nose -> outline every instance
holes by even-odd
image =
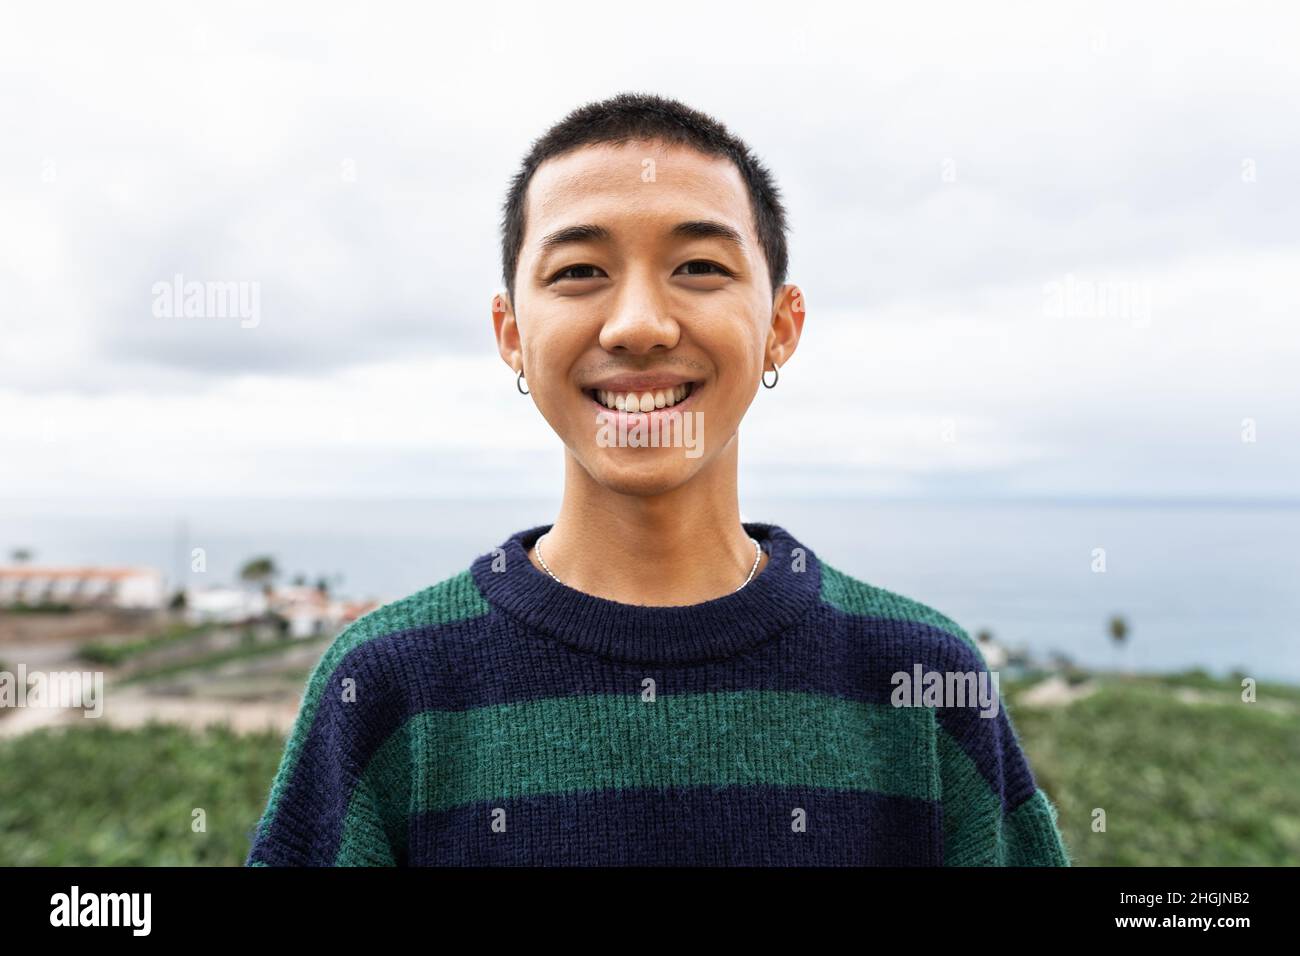
[[[627,275],[619,288],[613,309],[602,326],[599,337],[600,344],[606,351],[636,354],[646,354],[659,347],[669,351],[679,343],[681,331],[679,325],[672,317],[666,292],[651,275],[636,271]]]

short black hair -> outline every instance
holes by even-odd
[[[590,144],[624,145],[633,141],[659,141],[691,147],[706,154],[728,158],[736,165],[748,187],[758,238],[767,262],[773,297],[786,278],[788,263],[786,212],[771,173],[744,142],[729,132],[722,123],[676,100],[645,93],[626,92],[576,108],[535,141],[513,179],[504,205],[501,225],[503,277],[512,307],[514,303],[515,281],[525,229],[525,200],[527,189],[538,167],[544,162]]]

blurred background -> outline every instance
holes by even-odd
[[[627,89],[673,96],[726,122],[774,172],[790,213],[791,278],[806,293],[805,337],[774,391],[760,390],[741,432],[743,517],[781,524],[843,571],[937,607],[981,640],[1031,762],[1079,865],[1300,863],[1300,290],[1300,71],[1293,53],[1300,14],[1286,4],[920,4],[870,12],[822,4],[565,4],[477,3],[458,10],[389,4],[41,4],[7,10],[0,42],[0,656],[0,864],[241,864],[311,667],[339,629],[370,609],[454,574],[516,530],[553,520],[563,477],[558,443],[494,350],[488,305],[501,284],[498,224],[508,182],[533,139],[574,107]],[[23,674],[101,674],[102,715],[18,697]]]

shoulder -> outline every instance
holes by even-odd
[[[466,569],[401,599],[388,603],[359,618],[347,627],[340,637],[350,634],[351,640],[360,641],[391,634],[467,621],[488,614],[489,606],[481,594],[470,569]]]
[[[481,594],[470,570],[466,569],[403,598],[388,603],[360,617],[345,627],[328,646],[315,668],[314,678],[328,678],[347,660],[350,670],[392,663],[395,657],[409,656],[413,647],[429,647],[428,637],[440,629],[473,622],[489,613],[490,607]]]
[[[903,637],[903,644],[916,649],[928,648],[931,652],[954,661],[963,661],[973,665],[983,665],[983,655],[967,631],[948,615],[925,603],[854,577],[822,561],[821,566],[821,602],[849,618],[855,631],[877,634],[892,625],[892,633]]]

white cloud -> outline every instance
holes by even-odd
[[[379,16],[355,5],[142,7],[129,17],[99,5],[20,7],[0,39],[7,148],[0,160],[0,434],[0,493],[231,494],[502,492],[518,485],[512,454],[529,455],[538,483],[558,486],[559,447],[533,409],[516,395],[490,341],[487,304],[499,281],[497,222],[508,179],[531,140],[575,105],[624,89],[654,89],[715,114],[753,144],[781,182],[792,217],[792,273],[810,302],[806,339],[775,392],[760,392],[742,441],[747,489],[1248,495],[1294,493],[1300,420],[1294,378],[1300,344],[1296,331],[1300,140],[1294,9],[1286,4],[1178,8],[1015,2],[998,7],[945,4],[866,10],[835,5],[712,7],[676,3],[621,12],[602,4],[406,8]],[[217,321],[160,321],[149,315],[150,287],[178,272],[199,280],[259,282],[265,316],[255,330]],[[1046,315],[1044,285],[1069,278],[1153,293],[1150,322]],[[1259,422],[1255,445],[1233,441],[1244,416]]]

